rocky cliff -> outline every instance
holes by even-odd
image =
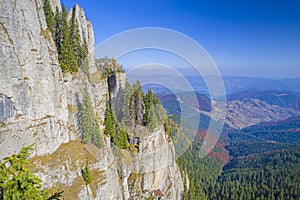
[[[117,72],[106,78],[103,74],[102,68],[109,64],[109,60],[102,62],[100,68],[95,65],[93,52],[94,44],[94,35],[91,23],[86,18],[83,11],[77,4],[74,8],[82,39],[86,39],[89,50],[90,77],[81,71],[73,74],[62,74],[58,61],[56,49],[50,31],[48,31],[43,11],[43,0],[28,1],[22,0],[15,1],[3,0],[0,4],[0,119],[0,159],[19,151],[24,146],[35,143],[35,149],[31,159],[33,171],[44,180],[43,187],[51,191],[64,190],[64,199],[139,199],[162,196],[166,199],[180,199],[183,192],[183,185],[179,169],[175,161],[175,150],[172,142],[166,135],[163,127],[159,126],[151,133],[141,126],[130,139],[131,144],[138,144],[138,148],[117,150],[113,147],[108,136],[103,136],[104,124],[104,116],[107,98],[117,99],[122,92],[126,81],[126,75],[122,72]],[[83,91],[87,91],[91,98],[92,102],[104,140],[104,145],[101,149],[91,144],[82,145],[78,119],[78,107],[82,101]],[[82,177],[82,170],[88,164],[91,171],[93,182],[87,186]],[[53,7],[60,6],[59,0],[50,1]]]
[[[24,146],[36,142],[36,150],[33,155],[40,155],[52,153],[62,144],[69,141],[69,137],[67,127],[68,114],[67,107],[67,98],[63,81],[62,73],[58,64],[56,49],[52,40],[51,35],[47,28],[42,7],[43,7],[43,1],[28,1],[24,0],[16,1],[5,0],[0,2],[0,29],[1,41],[0,62],[1,70],[0,74],[1,114],[1,120],[0,149],[1,147],[0,157],[2,158],[7,155],[18,151]]]

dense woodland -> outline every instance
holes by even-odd
[[[224,133],[222,137],[229,137],[231,142],[227,147],[231,155],[231,159],[224,167],[213,158],[208,157],[200,159],[198,153],[200,143],[195,140],[191,149],[190,149],[178,159],[179,166],[184,173],[188,174],[190,185],[190,189],[185,191],[185,199],[191,200],[202,199],[300,199],[300,145],[294,145],[293,133],[289,143],[279,143],[261,139],[256,140],[249,136],[249,129],[244,129],[245,132],[232,130],[225,130],[229,133]],[[288,125],[289,129],[286,130],[285,134],[289,134],[292,125]],[[251,127],[257,131],[259,127]],[[280,132],[284,135],[284,131],[281,128]],[[277,138],[276,134],[276,130],[272,129],[275,133],[275,138]],[[268,133],[268,139],[272,136]],[[300,136],[298,132],[298,140]]]
[[[233,129],[225,126],[225,127],[217,145],[221,143],[221,145],[226,146],[227,152],[230,156],[229,162],[225,165],[210,155],[202,159],[199,158],[198,153],[202,143],[201,137],[196,137],[189,149],[178,159],[178,163],[183,174],[188,175],[190,186],[189,191],[185,185],[184,199],[190,200],[207,199],[300,199],[300,134],[299,130],[300,122],[300,117],[296,117],[279,122],[266,123],[254,126],[248,127],[242,130]],[[161,96],[162,103],[176,123],[180,123],[180,117],[177,116],[181,112],[178,101],[170,95],[165,96]],[[210,119],[206,116],[201,116],[199,129],[207,129]],[[212,153],[221,152],[221,156],[226,154],[222,148],[218,149],[214,148]],[[198,97],[199,105],[203,104],[203,98]],[[283,102],[275,99],[276,105]],[[295,101],[292,99],[287,99],[290,101]],[[172,132],[170,136],[175,136]],[[187,182],[186,177],[183,182]],[[175,130],[170,131],[175,132]]]
[[[224,167],[224,170],[217,180],[216,183],[211,186],[209,190],[209,195],[210,199],[300,199],[300,146],[283,149],[279,152],[273,152],[251,157],[250,158],[236,159],[232,160],[229,164]]]
[[[223,172],[218,178],[215,184],[210,187],[209,196],[212,199],[296,199],[300,199],[300,147],[299,142],[300,136],[298,128],[299,126],[299,118],[297,117],[279,122],[269,123],[258,125],[246,128],[240,131],[230,131],[228,134],[230,141],[228,148],[232,158],[230,162],[223,167]]]

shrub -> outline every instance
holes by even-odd
[[[82,169],[82,174],[83,178],[87,185],[91,183],[92,182],[92,178],[90,170],[88,166],[86,165],[84,169]]]

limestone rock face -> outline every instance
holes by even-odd
[[[77,4],[68,12],[68,19],[70,19],[72,15],[72,11],[74,8],[75,12],[75,17],[79,26],[79,32],[81,37],[81,41],[83,42],[85,38],[88,45],[88,49],[89,53],[88,57],[88,61],[90,68],[90,72],[93,73],[96,71],[95,65],[94,50],[94,33],[92,25],[90,21],[86,18],[84,10]]]
[[[66,124],[68,117],[68,113],[66,109],[67,101],[64,89],[61,70],[58,64],[56,49],[52,41],[50,33],[46,28],[46,24],[43,11],[43,4],[41,0],[31,1],[22,0],[18,1],[4,0],[0,2],[0,90],[1,101],[0,106],[1,111],[0,146],[1,150],[0,157],[1,158],[15,152],[19,151],[21,147],[36,142],[36,154],[40,155],[51,153],[58,148],[60,144],[69,140],[69,137],[66,130]]]
[[[179,169],[175,161],[175,151],[173,143],[169,141],[162,126],[157,128],[156,128],[154,132],[145,134],[145,130],[141,129],[140,132],[135,134],[135,140],[138,140],[139,147],[138,148],[138,153],[134,155],[127,155],[124,151],[121,166],[121,172],[123,179],[122,184],[125,196],[125,199],[141,199],[149,197],[149,193],[152,194],[159,190],[164,195],[165,199],[171,199],[178,200],[182,198],[183,190],[183,184]]]
[[[82,102],[82,98],[85,90],[89,93],[94,107],[94,111],[100,120],[100,127],[103,132],[104,128],[104,116],[106,108],[106,100],[108,96],[108,86],[107,79],[103,79],[100,77],[97,78],[97,81],[90,83],[86,75],[80,70],[77,74],[73,75],[68,74],[64,77],[65,83],[66,93],[68,105],[67,106],[69,114],[68,123],[68,128],[70,129],[71,139],[75,139],[81,136],[78,130],[80,125],[78,118],[79,107]],[[99,71],[90,76],[98,76]]]

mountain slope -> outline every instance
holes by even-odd
[[[299,98],[300,97],[299,93],[292,92],[288,91],[271,91],[245,91],[240,93],[234,94],[228,96],[228,101],[227,122],[231,127],[240,128],[244,128],[253,125],[259,124],[263,122],[274,121],[280,121],[292,117],[300,115],[299,106],[300,105]]]

